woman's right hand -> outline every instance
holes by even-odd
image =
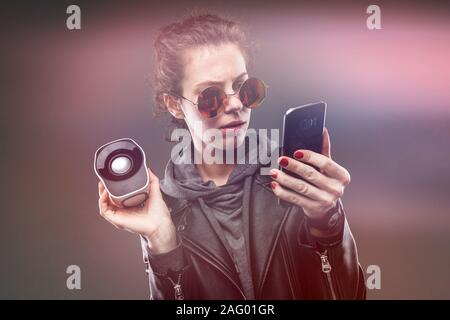
[[[167,207],[163,199],[159,186],[159,179],[148,167],[149,183],[149,197],[145,202],[143,206],[130,208],[119,208],[112,203],[106,190],[101,180],[98,185],[99,195],[99,207],[100,215],[117,228],[126,230],[143,236],[147,239],[150,251],[153,255],[170,251],[176,247],[176,230]]]

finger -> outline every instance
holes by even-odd
[[[106,190],[102,193],[102,195],[99,201],[100,211],[101,216],[110,223],[114,225],[116,228],[121,229],[123,228],[121,224],[119,224],[120,220],[120,218],[116,218],[120,215],[124,213],[120,212],[119,208],[112,204],[109,199],[109,195]]]
[[[333,178],[328,177],[315,169],[309,165],[291,158],[283,156],[279,158],[279,164],[284,168],[300,176],[313,185],[320,189],[324,190],[333,194],[337,196],[342,196],[343,192],[343,184],[339,181]]]
[[[331,144],[330,140],[329,133],[326,127],[324,127],[323,138],[322,149],[321,153],[327,157],[331,159]]]
[[[99,201],[99,214],[107,221],[112,224],[117,228],[119,228],[119,227],[115,225],[109,220],[109,215],[114,214],[115,208],[111,205],[109,201],[109,197],[108,193],[104,190],[101,195]]]
[[[122,219],[122,215],[127,214],[122,211],[117,207],[110,202],[108,191],[104,190],[99,200],[100,214],[103,218],[111,224],[118,229],[124,229],[127,223],[126,219]]]
[[[153,230],[153,225],[147,225],[145,219],[145,214],[141,214],[135,211],[130,212],[125,209],[119,209],[114,211],[107,211],[104,216],[106,220],[112,224],[117,228],[123,230],[127,230],[127,231],[140,234],[145,233],[145,230],[150,230],[150,235]]]
[[[296,193],[283,187],[277,182],[271,182],[272,189],[276,196],[285,201],[311,211],[319,211],[320,208],[317,204],[317,202],[306,197]]]
[[[109,195],[106,190],[104,190],[101,195],[99,199],[99,211],[100,215],[104,216],[104,214],[108,211],[113,211],[116,209],[110,204],[109,199]]]
[[[127,231],[139,234],[144,234],[151,235],[155,230],[154,224],[149,222],[145,217],[145,215],[136,213],[131,213],[124,211],[115,211],[115,215],[110,217],[110,222],[120,229],[127,230]]]
[[[103,216],[109,223],[113,224],[116,228],[120,229],[124,229],[126,227],[127,223],[127,218],[124,213],[118,211],[114,211],[108,210],[110,211],[105,212]]]
[[[101,180],[100,182],[99,180],[98,187],[99,196],[101,196],[101,195],[105,189],[104,185]]]
[[[286,187],[296,192],[313,200],[319,201],[325,203],[335,201],[337,197],[335,195],[331,194],[319,189],[303,180],[293,177],[279,170],[273,169],[271,171],[271,175],[274,180],[284,187]]]
[[[161,194],[159,184],[159,178],[154,174],[150,168],[147,168],[148,173],[149,177],[149,196],[151,197],[155,197],[161,196]]]
[[[319,168],[320,172],[331,178],[336,179],[346,186],[350,181],[350,177],[349,173],[345,168],[341,166],[331,159],[326,156],[322,154],[317,153],[310,150],[306,150],[302,149],[295,152],[294,154],[294,158],[299,161],[310,164],[318,168]]]

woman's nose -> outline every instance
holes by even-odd
[[[225,107],[224,111],[227,113],[231,113],[240,111],[243,107],[243,105],[240,99],[239,100],[239,95],[238,93],[234,93],[236,94],[229,95],[225,101]]]

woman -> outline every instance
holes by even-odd
[[[248,75],[247,69],[249,58],[247,42],[237,23],[210,14],[199,14],[163,28],[155,43],[157,67],[155,81],[156,103],[161,109],[169,112],[174,122],[190,131],[194,153],[203,159],[192,164],[189,160],[194,157],[187,149],[170,159],[162,183],[149,168],[150,186],[150,197],[141,208],[119,209],[112,205],[103,185],[99,183],[99,206],[101,215],[118,228],[139,234],[142,240],[145,260],[148,266],[151,299],[350,299],[365,298],[364,279],[358,260],[355,244],[347,223],[340,198],[351,179],[348,171],[331,159],[328,130],[324,130],[322,154],[298,149],[293,158],[281,156],[278,160],[280,166],[302,177],[298,179],[276,169],[271,169],[271,176],[260,175],[261,165],[234,161],[223,164],[206,161],[205,154],[199,151],[212,146],[216,153],[235,151],[247,145],[246,135],[252,109],[262,104],[265,91],[264,82]],[[218,129],[223,139],[211,140],[205,137],[209,129]],[[255,150],[250,148],[245,155],[251,157]]]

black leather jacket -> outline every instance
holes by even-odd
[[[358,261],[357,251],[353,237],[345,218],[345,213],[340,200],[339,209],[344,217],[339,235],[321,241],[311,236],[308,225],[308,220],[300,207],[284,205],[279,205],[278,200],[270,188],[270,178],[266,176],[256,175],[249,179],[251,191],[243,204],[248,206],[248,214],[243,217],[244,230],[249,249],[256,299],[364,299],[366,294],[364,276]],[[146,240],[141,237],[143,252],[149,278],[150,292],[150,299],[246,299],[243,293],[235,265],[212,225],[195,203],[164,196],[177,230],[178,246],[171,255],[169,263],[174,266],[170,268],[161,267],[160,257],[148,255]]]

